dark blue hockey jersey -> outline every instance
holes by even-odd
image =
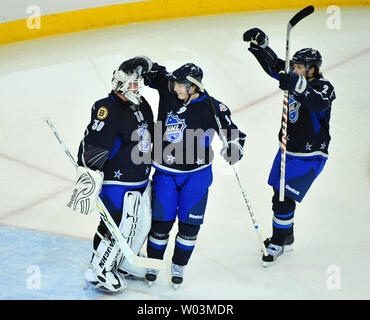
[[[165,172],[174,173],[187,173],[203,169],[211,164],[214,156],[211,144],[215,132],[219,133],[219,129],[217,125],[212,107],[206,95],[201,92],[199,97],[186,104],[181,100],[178,99],[176,94],[169,89],[169,74],[164,67],[154,63],[151,71],[144,76],[145,82],[153,88],[157,89],[160,95],[158,114],[158,120],[155,126],[154,135],[154,139],[153,166],[157,169]],[[243,147],[245,138],[245,134],[238,130],[237,126],[233,123],[230,117],[230,110],[221,102],[212,98],[225,135],[228,141],[235,140]]]
[[[307,82],[307,87],[305,92],[301,95],[297,96],[289,91],[289,102],[288,115],[289,119],[287,127],[287,154],[302,157],[307,157],[320,156],[326,158],[328,157],[328,147],[331,139],[329,131],[329,125],[332,102],[336,98],[334,89],[331,83],[321,76],[318,78]],[[249,50],[257,59],[265,71],[272,77],[278,80],[278,75],[281,70],[284,70],[285,62],[277,57],[277,56],[271,48],[267,47],[263,49],[252,44]],[[280,129],[279,136],[279,140],[281,144],[282,130]]]
[[[134,105],[129,102],[125,102],[112,92],[107,97],[95,102],[92,108],[91,115],[91,121],[85,131],[85,135],[80,144],[78,154],[78,164],[81,166],[86,166],[94,170],[99,168],[104,174],[104,184],[120,184],[128,186],[141,186],[146,184],[149,177],[151,166],[151,133],[153,129],[153,114],[150,106],[146,100],[142,97],[142,103],[138,106]]]

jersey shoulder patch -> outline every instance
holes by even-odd
[[[105,106],[100,106],[97,110],[97,119],[102,120],[106,119],[108,116],[109,112],[107,107]]]

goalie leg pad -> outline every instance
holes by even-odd
[[[151,225],[151,219],[152,215],[151,206],[151,184],[149,182],[144,192],[128,190],[124,195],[123,204],[123,214],[119,228],[123,236],[127,241],[130,247],[135,254],[139,254],[140,251],[148,235]],[[122,271],[137,277],[142,278],[145,276],[146,271],[145,269],[132,266],[125,258],[118,268]]]
[[[120,262],[122,258],[122,255],[114,239],[104,238],[99,234],[98,235],[102,238],[97,248],[94,252],[89,266],[85,273],[85,278],[88,283],[98,289],[108,292],[119,292],[126,288],[127,286],[126,282],[123,276],[117,272],[117,266]]]

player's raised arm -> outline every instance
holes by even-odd
[[[280,71],[284,70],[284,61],[278,57],[274,51],[268,46],[269,42],[269,38],[263,31],[258,28],[253,28],[246,31],[243,35],[243,40],[250,43],[250,47],[248,49],[256,58],[266,73],[272,77],[278,80],[278,76]]]

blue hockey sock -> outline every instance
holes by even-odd
[[[187,265],[195,246],[197,235],[200,229],[200,225],[192,225],[183,223],[179,220],[179,231],[176,237],[174,253],[172,260],[174,264],[185,266],[183,265]]]

